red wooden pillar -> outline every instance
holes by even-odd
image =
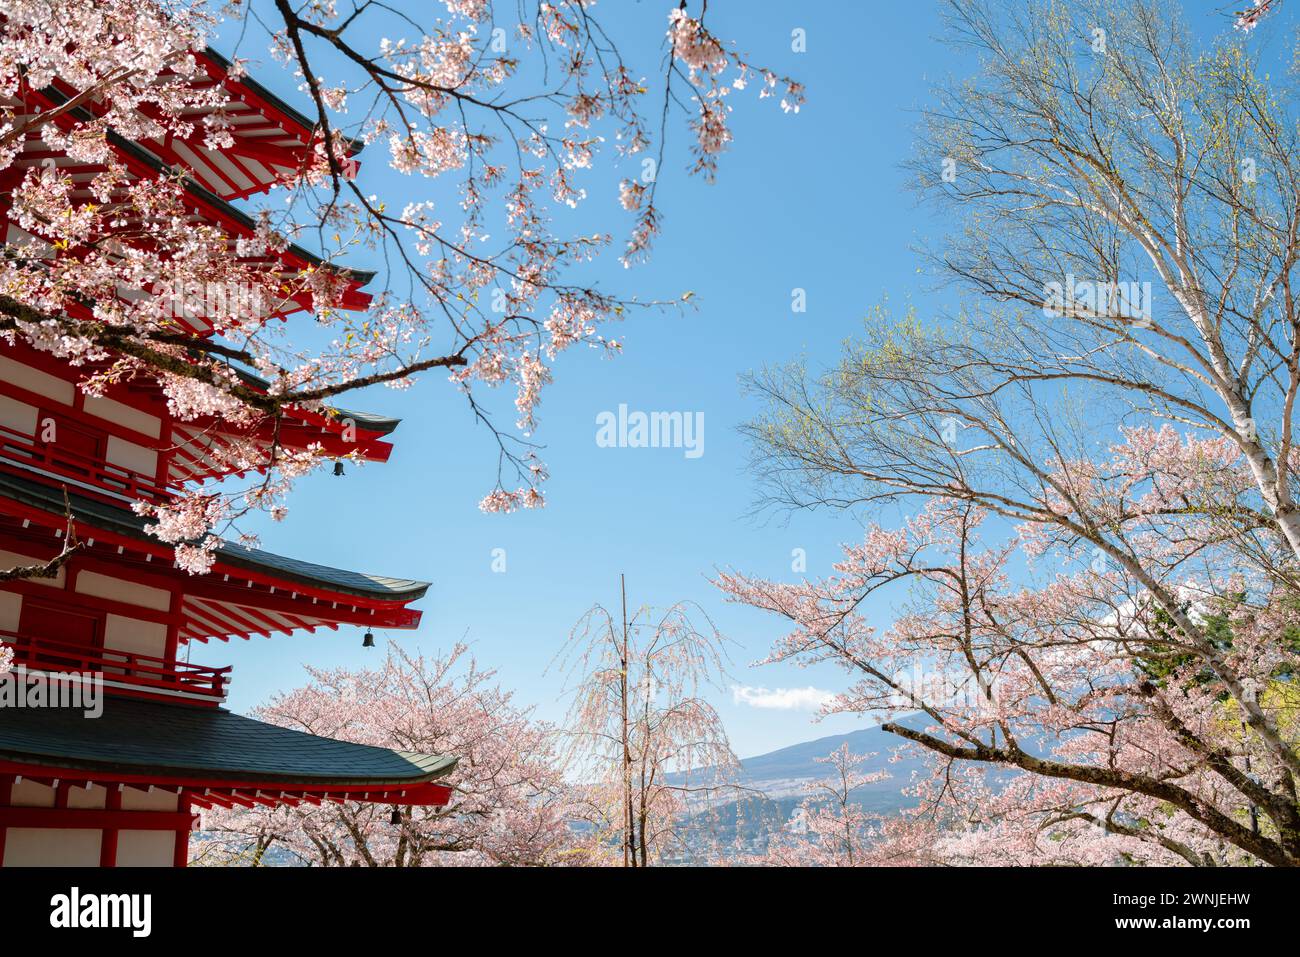
[[[0,807],[6,807],[10,805],[12,800],[12,793],[15,779],[13,775],[2,775],[0,779]],[[7,833],[7,827],[0,823],[0,866],[3,866]]]
[[[101,840],[100,866],[108,868],[116,867],[119,830],[115,828],[106,828],[102,831]],[[108,811],[120,811],[122,807],[122,785],[108,784],[105,806]]]
[[[173,866],[178,867],[186,867],[188,860],[188,843],[190,831],[190,825],[188,822],[184,830],[178,829],[175,834],[175,840]],[[178,795],[177,811],[189,815],[191,811],[191,801],[188,793],[182,790]]]
[[[171,595],[169,607],[169,618],[166,636],[166,644],[163,657],[169,662],[175,662],[178,658],[180,624],[184,593],[182,589],[174,586]]]

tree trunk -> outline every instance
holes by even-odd
[[[620,656],[621,672],[620,677],[621,739],[623,754],[623,811],[624,835],[623,848],[624,866],[637,866],[634,815],[632,788],[631,750],[629,736],[629,705],[628,690],[629,646],[625,578],[621,573],[620,580],[622,607],[622,638]]]

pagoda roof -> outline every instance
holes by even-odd
[[[248,89],[283,113],[288,118],[301,125],[305,131],[312,132],[317,125],[317,121],[310,118],[252,77],[248,72],[238,79],[238,84]],[[233,62],[211,46],[205,48],[203,55],[223,70],[228,71],[233,66]],[[365,147],[364,140],[348,136],[349,151],[354,155],[360,153]]]
[[[0,761],[111,777],[146,775],[184,783],[293,785],[331,787],[419,785],[447,776],[457,765],[456,757],[411,752],[341,741],[269,724],[222,709],[106,696],[101,716],[89,721],[81,708],[6,708],[0,718]]]
[[[203,220],[223,224],[232,236],[239,233],[252,234],[257,226],[254,218],[197,180],[194,171],[183,164],[168,162],[146,147],[109,130],[104,139],[124,161],[131,175],[141,178],[163,176],[179,171],[183,174],[181,182],[195,216]],[[359,290],[375,277],[374,270],[362,270],[326,262],[321,256],[295,244],[288,244],[281,252],[263,258],[278,260],[287,271],[294,272],[306,267],[328,269],[350,284],[344,298],[344,308],[366,308],[371,298]],[[42,139],[27,137],[13,164],[16,169],[26,169],[49,158],[50,147]],[[54,123],[66,133],[71,124],[93,120],[93,114],[83,106],[72,109]],[[61,105],[69,100],[69,95],[53,87],[47,87],[29,94],[35,99],[54,105]],[[87,172],[95,167],[70,162],[58,168],[64,171],[75,171],[83,165]],[[85,194],[85,184],[80,182],[78,196]],[[67,155],[55,151],[66,160]]]
[[[220,215],[250,230],[256,229],[257,224],[254,218],[187,175],[182,182],[186,191],[210,206]],[[376,273],[372,270],[361,270],[334,264],[327,264],[323,258],[299,245],[291,243],[286,247],[293,255],[315,267],[328,267],[332,272],[356,282],[360,287],[372,281]],[[106,135],[106,140],[120,150],[152,168],[155,172],[164,174],[170,171],[170,167],[148,150],[110,130]]]
[[[233,77],[233,62],[210,47],[192,51],[199,69],[183,79],[196,89],[223,87],[228,96],[220,105],[187,107],[181,116],[195,127],[185,137],[168,132],[144,141],[147,148],[166,162],[185,166],[191,175],[226,198],[239,199],[270,189],[286,175],[300,171],[321,138],[318,123],[246,73]],[[85,93],[57,77],[40,93],[64,100]],[[229,134],[230,140],[220,147],[209,143],[205,121],[220,113],[217,125]],[[102,115],[106,105],[101,96],[89,98],[80,115]],[[155,104],[139,104],[138,113],[164,126],[164,116]],[[344,136],[348,152],[353,157],[364,149],[364,140]]]
[[[263,573],[284,581],[367,599],[410,602],[422,597],[432,583],[408,579],[373,575],[311,563],[227,542],[216,549],[216,558],[219,565]],[[163,548],[168,547],[144,530],[152,519],[135,514],[132,510],[80,495],[68,488],[68,503],[75,519],[97,529],[125,536]],[[0,496],[55,515],[64,514],[64,488],[0,472]]]
[[[339,418],[350,418],[361,428],[381,434],[391,434],[401,423],[402,419],[371,413],[361,412],[332,407]]]
[[[65,449],[58,463],[40,454],[35,438],[0,421],[0,434],[10,446],[0,462],[13,459],[14,443],[25,446],[52,471],[84,488],[88,475],[94,473],[95,494],[124,502],[145,498],[156,500],[194,480],[200,483],[251,470],[240,466],[239,458],[228,455],[236,438],[255,443],[269,463],[273,444],[300,450],[318,444],[321,455],[339,458],[358,458],[372,462],[387,462],[394,446],[385,440],[402,423],[400,418],[323,404],[311,408],[284,406],[282,419],[263,418],[249,428],[240,428],[219,415],[202,415],[180,420],[166,415],[166,399],[160,381],[140,375],[125,382],[109,383],[102,395],[161,421],[159,434],[128,427],[118,437],[167,456],[167,466],[161,487],[152,476],[132,474],[125,488],[119,480],[132,471],[105,465],[107,475],[96,470],[99,464],[92,461],[73,462]],[[90,362],[75,367],[19,339],[9,344],[0,339],[0,363],[12,361],[78,386],[85,378],[109,368],[110,361]],[[25,389],[7,376],[0,383],[0,394],[28,405],[44,405],[46,396]],[[229,361],[225,366],[251,388],[270,394],[268,381]],[[197,360],[199,353],[193,349],[189,354]]]
[[[336,419],[352,419],[357,426],[368,431],[380,434],[390,434],[395,431],[402,421],[401,419],[373,413],[362,412],[329,406],[330,417]],[[246,369],[231,363],[228,367],[246,384],[263,391],[269,391],[271,385],[269,381]]]

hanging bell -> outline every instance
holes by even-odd
[[[401,825],[402,821],[401,813],[398,806],[393,806],[391,812],[390,823],[395,826]]]
[[[333,474],[336,477],[340,477],[344,475],[344,466],[341,461],[337,461],[334,463]]]
[[[364,634],[363,643],[363,648],[371,648],[375,647],[375,642],[373,633],[369,630]]]

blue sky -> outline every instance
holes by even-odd
[[[757,491],[737,427],[757,410],[738,387],[745,372],[805,354],[813,365],[831,362],[873,305],[937,307],[910,247],[942,226],[914,207],[901,166],[930,83],[961,67],[935,39],[940,32],[936,3],[791,3],[717,0],[709,5],[709,26],[769,67],[807,86],[808,102],[799,115],[783,115],[774,101],[735,96],[734,143],[713,186],[686,175],[685,134],[676,128],[676,156],[661,171],[665,228],[649,264],[626,271],[609,255],[594,271],[606,287],[651,298],[693,290],[699,307],[685,316],[639,317],[615,331],[626,345],[621,358],[601,359],[593,351],[565,354],[544,398],[538,438],[552,472],[547,508],[511,516],[485,515],[476,507],[492,483],[495,447],[442,377],[427,377],[407,393],[379,389],[349,400],[351,406],[403,417],[388,465],[302,482],[290,503],[290,519],[257,527],[268,550],[359,570],[433,581],[419,632],[380,635],[381,649],[363,650],[356,629],[193,649],[194,661],[234,664],[231,706],[242,711],[304,679],[301,665],[357,666],[380,659],[385,636],[419,649],[471,642],[476,657],[544,718],[564,715],[560,676],[544,673],[578,617],[596,601],[614,607],[624,572],[631,604],[699,601],[734,645],[732,684],[841,690],[849,677],[833,668],[751,667],[782,631],[775,618],[723,602],[707,578],[718,566],[790,580],[792,549],[806,549],[809,576],[821,576],[860,529],[849,514],[751,517]],[[703,412],[704,454],[688,460],[680,449],[598,448],[595,417],[624,403],[632,409]],[[743,756],[864,725],[848,716],[814,723],[811,711],[735,704],[729,689],[715,695],[735,748]],[[602,2],[596,9],[625,53],[646,74],[657,73],[668,2]],[[424,187],[385,168],[377,149],[363,158],[363,189],[404,202]],[[261,45],[248,40],[237,52],[254,60],[253,75],[293,103],[301,98]],[[594,176],[588,182],[591,208],[624,223],[616,208],[616,181],[632,169]],[[806,289],[807,312],[791,312],[792,290]],[[802,28],[807,53],[791,51],[791,30]],[[493,549],[505,549],[507,571],[492,572]],[[1206,28],[1227,29],[1204,8]],[[509,423],[510,395],[496,397]]]

